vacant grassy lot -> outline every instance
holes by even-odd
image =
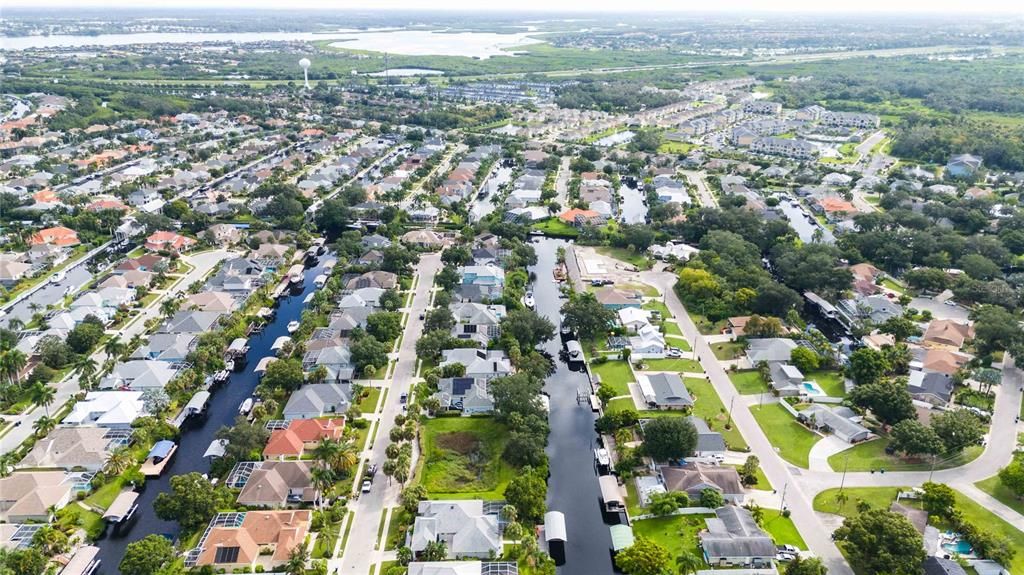
[[[923,471],[930,470],[932,466],[931,458],[905,458],[884,453],[889,443],[889,438],[882,437],[873,440],[861,443],[849,449],[831,456],[828,461],[829,465],[836,471],[842,471],[845,465],[848,471],[868,471],[882,469],[889,471]],[[980,455],[983,450],[982,446],[973,446],[966,449],[959,455],[952,457],[939,458],[935,464],[935,469],[943,469],[955,467],[966,464]]]
[[[634,536],[645,537],[658,543],[667,549],[672,557],[678,556],[683,550],[688,551],[699,557],[703,556],[698,546],[699,539],[697,535],[705,526],[705,519],[714,515],[682,515],[676,516],[646,519],[637,521],[633,525]]]
[[[671,313],[666,304],[660,301],[648,301],[642,304],[642,308],[646,310],[658,311],[661,315],[661,319],[673,319],[674,317]]]
[[[592,372],[600,375],[602,384],[609,386],[620,396],[629,395],[629,389],[628,384],[635,381],[632,374],[629,364],[625,361],[606,361],[608,362],[591,364],[590,368]]]
[[[685,337],[676,321],[669,320],[662,323],[663,331],[666,335],[673,335],[681,338]],[[685,351],[689,351],[690,349],[688,344],[683,340],[673,339],[667,342],[670,345],[684,349],[685,345]]]
[[[758,370],[740,370],[742,371],[729,372],[728,376],[740,394],[748,395],[757,394],[767,390],[768,386],[763,381]]]
[[[809,466],[808,456],[813,445],[821,438],[803,426],[781,406],[776,403],[767,405],[751,407],[751,411],[755,418],[770,441],[777,449],[782,458],[800,467],[805,468]]]
[[[605,246],[600,246],[595,248],[598,253],[605,256],[616,259],[634,266],[639,270],[643,271],[651,268],[650,260],[642,254],[626,248],[621,248]]]
[[[648,359],[642,360],[645,365],[645,371],[652,371],[681,372],[696,373],[703,373],[704,370],[698,361],[684,358],[674,359]]]
[[[764,509],[763,512],[762,528],[771,535],[777,545],[782,545],[789,544],[803,550],[807,549],[806,544],[799,532],[790,518],[782,516],[779,510],[771,509]]]
[[[422,472],[422,483],[433,498],[475,499],[500,499],[507,484],[515,474],[515,470],[500,458],[508,440],[507,429],[491,418],[440,418],[427,421],[423,426],[422,444],[425,460]]]
[[[721,360],[730,360],[737,359],[743,356],[746,346],[745,342],[723,342],[710,344],[715,357]]]
[[[747,450],[747,444],[737,428],[733,425],[727,430],[728,416],[725,406],[709,381],[704,379],[692,378],[685,378],[684,383],[694,399],[695,404],[692,410],[693,415],[707,421],[712,429],[721,433],[729,449],[743,451]]]
[[[574,238],[580,234],[577,229],[557,218],[550,218],[533,224],[532,228],[540,231],[551,237],[559,237]]]
[[[851,488],[847,487],[843,491],[847,498],[846,502],[842,504],[836,499],[839,492],[838,488],[829,489],[819,493],[813,500],[813,508],[817,511],[839,515],[845,517],[850,517],[857,514],[857,502],[862,501],[867,503],[873,508],[887,509],[895,499],[897,495],[903,488],[897,487],[862,488]]]

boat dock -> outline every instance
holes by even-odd
[[[156,443],[149,453],[140,470],[145,477],[158,477],[167,465],[177,449],[177,445],[173,441],[167,440],[161,440]]]
[[[202,390],[196,392],[171,423],[175,427],[180,428],[188,418],[194,415],[202,415],[206,410],[211,394],[209,391]]]

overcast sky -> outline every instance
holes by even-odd
[[[104,7],[157,8],[194,7],[207,8],[220,7],[286,9],[318,8],[323,9],[400,9],[487,10],[611,12],[618,11],[668,11],[825,12],[910,12],[928,14],[951,12],[1004,12],[1024,13],[1024,3],[1020,0],[858,0],[854,2],[815,0],[718,0],[711,2],[703,0],[517,0],[510,2],[481,2],[477,0],[435,0],[428,2],[421,0],[290,0],[286,3],[279,0],[167,0],[146,6],[147,2],[136,0],[10,0],[3,3],[9,6],[38,8],[51,7]]]

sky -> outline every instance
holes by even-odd
[[[362,9],[421,10],[428,9],[477,11],[486,10],[602,12],[688,11],[697,12],[720,11],[755,12],[875,12],[932,14],[956,12],[990,13],[995,12],[1024,14],[1024,2],[1016,0],[858,0],[854,3],[822,0],[702,0],[607,0],[516,0],[512,2],[481,2],[477,0],[326,0],[201,0],[166,0],[159,2],[132,0],[12,0],[3,2],[8,5],[28,8],[65,7],[152,8],[171,9],[178,7],[201,8],[229,7],[252,9]]]

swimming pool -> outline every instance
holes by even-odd
[[[962,539],[960,539],[953,542],[941,544],[943,549],[949,552],[961,555],[971,555],[973,552],[973,548],[970,543]]]
[[[803,381],[802,384],[803,393],[809,396],[826,396],[825,392],[820,388],[816,382],[810,381]]]

